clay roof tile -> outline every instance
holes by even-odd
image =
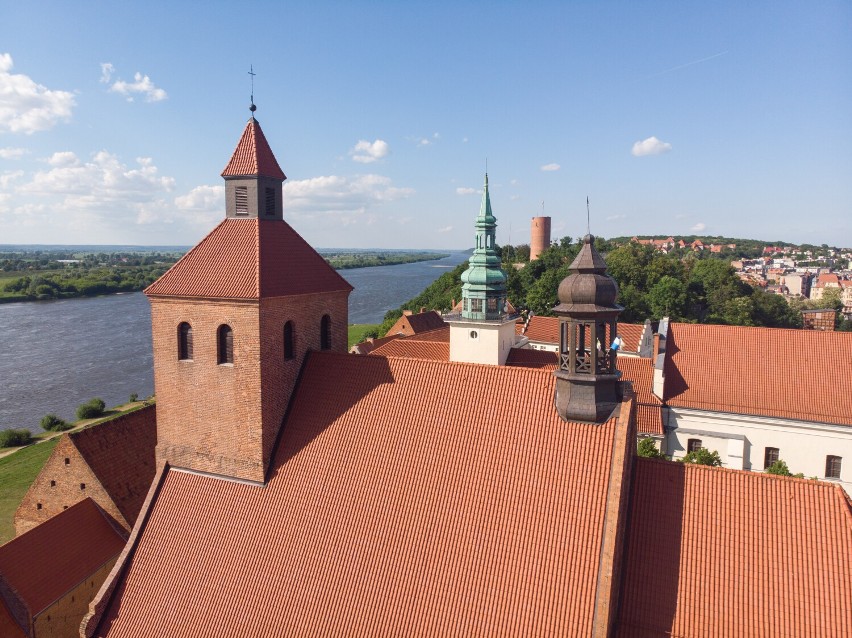
[[[234,152],[229,162],[222,173],[222,177],[251,176],[264,176],[286,181],[286,177],[279,165],[265,137],[258,121],[253,116],[247,124]]]

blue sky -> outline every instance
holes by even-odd
[[[592,231],[598,235],[701,234],[852,246],[852,2],[843,2],[326,2],[7,2],[0,6],[0,243],[194,244],[224,216],[222,172],[249,116],[249,65],[254,65],[256,114],[285,173],[285,218],[313,245],[326,247],[469,248],[487,159],[499,243],[528,243],[530,216],[552,215],[554,237],[585,233],[585,197],[591,200]]]

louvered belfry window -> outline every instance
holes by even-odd
[[[193,360],[193,337],[192,328],[190,324],[186,322],[182,322],[178,328],[178,356],[179,360]]]
[[[331,348],[331,319],[329,315],[323,315],[320,328],[321,344],[321,350],[327,350]]]
[[[239,186],[235,188],[235,210],[237,214],[248,215],[248,198],[247,187],[243,186]]]
[[[265,208],[267,216],[273,216],[275,213],[275,188],[265,188]]]
[[[221,325],[218,330],[218,364],[232,364],[234,359],[233,354],[233,332],[230,326],[226,325]]]

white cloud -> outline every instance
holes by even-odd
[[[516,201],[520,199],[520,195],[514,194],[516,195],[512,195],[508,198],[512,201]]]
[[[393,186],[391,179],[385,176],[372,174],[349,177],[332,175],[285,182],[283,189],[284,193],[284,211],[285,215],[331,222],[347,225],[361,222],[370,224],[378,220],[377,210],[383,203],[405,198],[413,195],[415,191],[410,188]]]
[[[607,221],[615,221],[619,220],[626,219],[626,215],[622,214],[617,214],[615,215],[608,216],[604,219]]]
[[[24,171],[20,170],[0,174],[0,189],[4,190],[8,189],[12,186],[12,182],[18,179],[24,175]],[[11,196],[7,193],[7,198]]]
[[[0,54],[0,132],[4,131],[29,134],[39,131],[50,129],[60,121],[70,121],[73,107],[76,105],[73,93],[64,91],[50,90],[22,74],[12,74],[13,60],[9,53]]]
[[[643,156],[663,154],[672,150],[672,144],[664,142],[653,136],[644,140],[635,142],[631,151],[632,155],[638,157]]]
[[[706,224],[702,222],[700,222],[696,224],[691,228],[691,231],[696,232],[701,232],[705,230],[706,228]]]
[[[116,68],[110,63],[100,63],[101,70],[101,74],[100,83],[109,83],[114,72]]]
[[[5,148],[0,148],[0,158],[5,159],[17,159],[25,155],[28,151],[23,148],[19,148],[7,147]]]
[[[540,169],[542,171],[549,172],[553,171],[557,171],[562,167],[557,163],[551,163],[541,166]]]
[[[477,189],[468,187],[459,187],[455,189],[456,194],[461,195],[469,195],[477,193]]]
[[[144,96],[146,102],[157,102],[165,100],[168,96],[165,90],[155,86],[148,75],[144,75],[137,71],[134,75],[134,82],[128,82],[121,80],[117,80],[110,86],[109,91],[123,95],[130,102],[134,101],[135,95],[139,95]],[[109,79],[104,80],[105,77],[110,78],[115,69],[111,64],[107,63],[107,69],[102,63],[102,82],[109,82]]]
[[[198,226],[198,215],[192,215],[180,210],[171,194],[175,183],[173,178],[161,175],[151,158],[139,157],[129,167],[117,156],[107,151],[100,151],[88,159],[83,159],[70,152],[58,152],[45,159],[46,168],[25,177],[14,176],[13,188],[6,190],[12,195],[0,209],[0,224],[13,236],[32,236],[35,228],[44,242],[84,243],[88,242],[125,243],[144,243],[148,237],[164,235],[162,225],[170,223],[169,237],[197,237],[205,228],[209,230],[209,216],[204,218],[205,226]]]
[[[421,138],[418,142],[418,146],[427,146],[432,144],[431,140],[427,138]]]
[[[510,181],[510,185],[514,186],[518,184],[519,183],[517,179],[511,179]]]
[[[387,156],[389,152],[389,145],[381,139],[377,139],[372,143],[365,140],[361,140],[351,149],[349,153],[353,160],[360,163],[372,163]]]
[[[454,227],[451,225],[437,229],[438,234],[439,233],[446,233],[452,231]]]
[[[468,143],[469,139],[468,137],[463,137],[462,140],[463,143]]]
[[[187,194],[175,197],[174,202],[176,208],[184,215],[188,215],[194,223],[208,227],[215,221],[224,217],[225,201],[225,187],[221,185],[216,186],[202,185],[194,188]]]
[[[68,151],[56,152],[49,158],[45,161],[50,165],[56,167],[67,167],[79,165],[79,160],[74,152]]]
[[[18,189],[22,192],[40,194],[84,196],[97,201],[113,203],[122,199],[145,198],[153,193],[169,192],[174,186],[173,178],[159,176],[157,168],[150,158],[137,158],[138,168],[129,168],[120,162],[118,157],[106,151],[100,151],[94,155],[91,161],[82,162],[71,152],[56,152],[47,161],[53,168],[35,173],[31,181]]]

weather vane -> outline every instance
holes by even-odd
[[[590,234],[590,213],[589,202],[589,198],[587,195],[587,234]]]
[[[253,98],[254,82],[254,76],[257,74],[253,70],[253,65],[250,65],[250,70],[248,73],[251,77],[251,101],[250,110],[253,114],[255,112],[257,107],[255,106]]]

